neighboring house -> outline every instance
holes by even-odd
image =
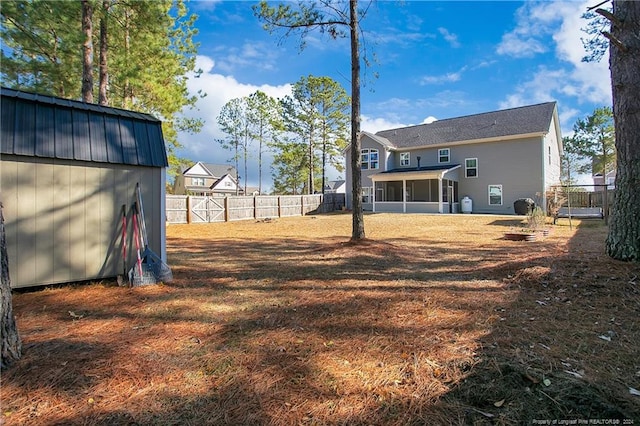
[[[594,185],[605,185],[606,183],[608,189],[615,189],[616,170],[612,170],[606,173],[606,180],[601,173],[597,173],[592,176]],[[595,190],[600,190],[597,186]]]
[[[345,194],[346,192],[346,181],[344,180],[336,180],[334,181],[329,181],[325,184],[324,193],[336,193]]]
[[[150,115],[48,96],[1,88],[0,164],[1,200],[3,204],[11,287],[24,287],[109,278],[122,274],[134,264],[132,221],[136,183],[141,186],[149,248],[166,260],[165,213],[165,190],[167,159],[160,121]],[[128,257],[123,266],[123,251],[122,206],[126,212]]]
[[[246,189],[246,195],[250,196],[254,196],[261,195],[258,187],[250,186],[249,185]],[[244,190],[244,188],[241,189],[243,189],[240,193],[240,195],[245,195]]]
[[[183,170],[182,174],[176,176],[174,184],[174,194],[179,195],[206,195],[210,196],[219,195],[243,195],[242,189],[238,187],[236,178],[237,174],[235,167],[227,164],[213,164],[198,162],[196,164]]]
[[[514,201],[523,198],[532,198],[545,207],[545,191],[551,186],[560,182],[560,157],[562,153],[562,140],[556,102],[539,104],[436,121],[432,123],[381,131],[374,134],[361,132],[363,209],[377,212],[407,212],[460,213],[463,196],[472,199],[464,201],[465,210],[472,206],[472,213],[514,214]],[[352,173],[350,161],[346,160],[347,187],[351,187]],[[352,196],[347,193],[347,207],[352,207]],[[350,159],[350,146],[345,152],[345,158]]]

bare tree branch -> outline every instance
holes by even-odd
[[[608,39],[622,51],[626,53],[628,50],[627,46],[626,46],[618,39],[610,33],[606,31],[602,31],[602,35]]]
[[[610,12],[604,9],[596,9],[596,11],[594,11],[604,17],[615,25],[619,27],[623,26],[622,25],[622,21],[621,21]]]

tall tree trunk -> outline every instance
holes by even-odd
[[[102,14],[100,22],[100,49],[99,56],[100,54],[99,71],[99,105],[108,105],[108,82],[109,78],[107,57],[108,59],[108,17],[110,4],[110,0],[103,0],[102,9]]]
[[[2,205],[0,202],[0,247],[1,269],[0,273],[1,277],[0,288],[0,322],[1,344],[1,352],[0,369],[5,370],[15,362],[20,359],[22,346],[12,309],[12,299],[6,242],[4,219],[2,209]]]
[[[129,10],[125,7],[124,16],[124,34],[125,56],[125,63],[129,65],[129,58],[131,49],[130,40],[130,14]],[[133,95],[130,81],[127,73],[124,83],[123,88],[123,109],[130,109],[133,104]]]
[[[360,131],[360,63],[358,31],[357,0],[350,0],[350,28],[351,50],[351,94],[352,98],[351,119],[351,158],[352,180],[352,240],[365,239],[364,220],[362,206],[361,154]]]
[[[619,22],[611,25],[610,64],[612,86],[617,158],[617,171],[615,183],[616,190],[606,245],[606,253],[614,259],[640,262],[640,198],[640,95],[640,39],[640,2],[631,1],[613,0],[613,13]]]
[[[308,154],[309,164],[309,168],[308,187],[307,194],[313,194],[314,190],[314,157],[313,153],[314,149],[313,148],[313,136],[314,130],[312,125],[309,134],[309,150]]]
[[[322,194],[326,193],[325,192],[326,182],[326,165],[327,147],[326,136],[325,136],[323,141],[322,150]]]
[[[258,162],[259,170],[259,184],[258,189],[259,195],[262,195],[262,157],[263,133],[263,126],[262,124],[260,125],[259,144]]]
[[[244,139],[245,137],[243,149],[244,165],[244,175],[245,173],[244,182],[244,194],[242,195],[248,195],[247,193],[248,163],[248,141],[247,130],[245,127],[244,134]]]
[[[235,175],[236,181],[236,194],[234,195],[238,196],[239,195],[240,181],[240,177],[238,172],[239,170],[239,153],[238,148],[239,150],[239,143],[237,139],[235,142],[235,153],[234,157],[235,159],[236,177]]]
[[[92,24],[92,19],[93,11],[91,3],[87,0],[81,0],[82,8],[82,30],[84,34],[83,51],[83,62],[82,85],[82,99],[84,102],[93,103],[93,44],[92,33],[93,29]]]
[[[324,196],[325,191],[326,181],[326,168],[327,146],[327,126],[326,119],[323,119],[322,126],[322,187],[321,192]],[[326,117],[326,110],[323,102],[323,117]]]

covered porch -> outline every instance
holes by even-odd
[[[418,168],[396,169],[379,173],[371,176],[373,184],[372,205],[373,212],[422,213],[460,213],[458,190],[458,172],[461,165],[448,165],[446,166],[434,166]]]

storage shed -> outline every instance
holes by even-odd
[[[165,209],[165,180],[168,163],[160,121],[150,115],[75,101],[0,88],[1,113],[0,132],[0,199],[3,203],[10,273],[13,287],[26,287],[115,277],[132,267],[135,257],[135,245],[132,239],[132,216],[136,184],[140,183],[150,249],[166,260]],[[123,261],[123,205],[126,211],[127,261]]]

